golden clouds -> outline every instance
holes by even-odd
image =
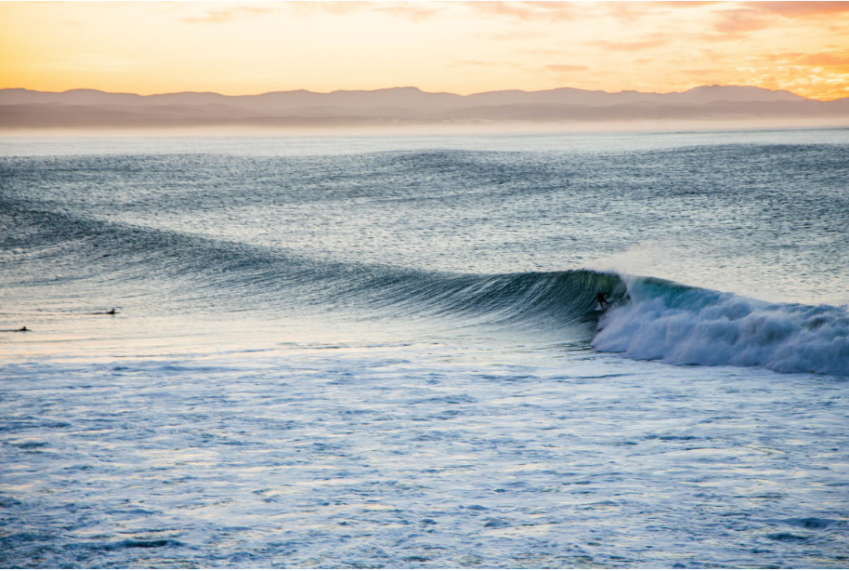
[[[583,65],[547,65],[546,68],[552,71],[564,73],[562,72],[577,72],[588,71],[590,67]]]
[[[244,6],[245,7],[236,7],[228,9],[212,10],[208,10],[205,15],[196,17],[186,17],[181,20],[188,23],[207,23],[216,24],[230,22],[236,18],[244,16],[257,16],[270,13],[272,9],[268,8]]]
[[[829,99],[849,96],[849,52],[844,47],[849,36],[849,2],[274,2],[64,3],[18,2],[0,4],[0,86],[60,91],[80,87],[133,92],[214,91],[237,94],[296,89],[323,91],[415,85],[425,90],[467,93],[503,89],[539,90],[565,86],[602,90],[680,91],[705,83],[749,85],[788,90],[810,97]]]
[[[611,51],[623,51],[630,52],[654,48],[661,46],[667,43],[668,39],[661,35],[653,35],[655,36],[635,41],[595,41],[594,44],[601,47],[606,50]]]
[[[849,12],[849,2],[843,1],[766,1],[764,2],[747,2],[746,5],[753,10],[765,11],[781,15],[787,17],[816,17],[824,15],[831,15]]]
[[[849,52],[845,52],[839,56],[837,53],[828,53],[824,52],[822,53],[812,54],[798,58],[796,61],[800,64],[812,66],[849,66]]]
[[[481,2],[464,2],[465,6],[478,15],[503,17],[525,21],[541,21],[548,22],[573,21],[579,12],[579,6],[570,2],[539,2],[529,1],[523,2],[483,1]]]

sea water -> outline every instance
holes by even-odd
[[[847,567],[849,557],[849,130],[452,136],[188,138],[5,138],[0,145],[0,567]]]

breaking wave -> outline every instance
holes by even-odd
[[[784,373],[812,373],[849,376],[849,315],[845,307],[769,303],[736,295],[686,286],[654,278],[627,279],[630,302],[615,308],[606,314],[600,322],[601,330],[592,342],[593,346],[600,351],[619,353],[626,357],[643,360],[656,360],[677,365],[710,365],[758,366]]]

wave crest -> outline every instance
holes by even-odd
[[[849,315],[844,307],[791,304],[772,304],[732,294],[699,289],[652,278],[627,279],[631,303],[614,308],[603,317],[600,323],[601,330],[592,342],[596,350],[620,353],[626,357],[643,360],[658,360],[672,364],[758,366],[785,373],[812,373],[849,376]]]

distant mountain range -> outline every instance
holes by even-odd
[[[807,99],[789,92],[742,86],[702,86],[684,92],[663,94],[626,91],[615,93],[567,88],[530,92],[516,90],[487,92],[464,96],[448,93],[428,93],[412,86],[368,91],[340,91],[321,93],[300,90],[241,96],[188,92],[146,96],[81,89],[58,93],[16,89],[0,89],[0,130],[37,129],[236,127],[289,127],[484,124],[507,122],[553,123],[651,120],[820,119],[840,119],[843,124],[849,117],[849,98],[825,102]]]

